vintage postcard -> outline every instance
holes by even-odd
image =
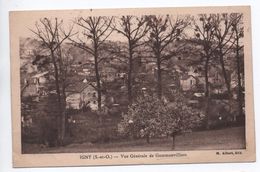
[[[145,164],[193,163],[216,162],[255,162],[254,114],[252,76],[251,29],[250,6],[225,6],[217,7],[161,8],[126,9],[63,10],[41,11],[10,11],[10,32],[12,87],[12,105],[13,167],[70,166]]]

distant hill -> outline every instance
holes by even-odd
[[[183,39],[183,40],[176,41],[171,44],[165,49],[168,54],[171,54],[165,64],[169,69],[177,65],[178,66],[183,69],[186,70],[193,65],[201,64],[201,51],[202,47],[197,44],[195,40],[187,40]],[[43,45],[42,41],[32,38],[20,38],[20,50],[21,66],[33,61],[33,60],[37,54],[44,55],[49,55],[49,49],[43,49],[42,46]],[[106,57],[105,65],[113,66],[114,65],[118,66],[119,65],[112,62],[115,62],[112,57],[116,54],[121,57],[123,53],[126,58],[128,51],[127,53],[128,44],[124,42],[107,40],[102,46],[100,54],[101,58]],[[73,43],[66,42],[62,44],[62,48],[65,50],[64,52],[71,57],[73,57],[73,64],[83,64],[91,62],[94,60],[93,55],[80,48],[74,46]],[[155,59],[151,58],[153,55],[151,51],[146,50],[150,48],[146,46],[141,46],[136,49],[139,58],[147,59],[147,62],[155,61]],[[121,53],[114,53],[113,55],[113,51],[118,51]]]
[[[43,49],[42,45],[43,45],[42,41],[32,38],[20,38],[20,58],[23,59],[32,59],[37,54],[45,55],[48,54],[48,49]],[[62,48],[65,50],[67,50],[68,54],[74,58],[74,63],[82,63],[82,64],[88,61],[93,61],[93,56],[89,53],[84,50],[73,45],[73,43],[65,42],[67,43],[62,44]],[[122,45],[123,43],[117,41],[117,42],[108,41],[102,46],[104,47],[108,47],[110,48],[118,45]],[[104,55],[103,51],[100,55]]]

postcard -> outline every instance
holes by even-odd
[[[12,94],[13,167],[76,166],[146,164],[205,163],[232,162],[255,162],[254,110],[253,93],[250,6],[214,6],[208,7],[116,9],[55,10],[37,11],[10,11],[11,80]]]

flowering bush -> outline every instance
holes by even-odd
[[[163,136],[170,135],[174,138],[176,134],[189,130],[195,127],[200,125],[202,120],[200,114],[198,110],[188,106],[187,101],[183,95],[178,92],[172,102],[166,102],[157,98],[157,97],[147,95],[145,96],[140,96],[133,104],[129,106],[126,114],[123,114],[123,120],[119,123],[118,128],[119,133],[125,135],[136,138],[145,136],[149,144],[151,137],[158,137]]]

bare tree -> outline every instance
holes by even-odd
[[[130,104],[132,101],[132,95],[133,75],[133,62],[136,57],[135,56],[137,49],[144,44],[144,41],[142,41],[142,37],[143,39],[147,33],[149,29],[149,27],[146,21],[146,17],[126,16],[122,16],[118,22],[119,26],[118,27],[114,27],[117,32],[121,34],[125,37],[127,38],[128,48],[127,64],[128,66],[128,75],[127,79],[128,81],[127,85],[128,89],[128,100]]]
[[[238,27],[238,23],[236,23],[240,20],[241,16],[237,15],[236,17],[234,14],[217,14],[213,19],[213,21],[215,25],[215,31],[214,31],[217,44],[216,55],[218,57],[222,71],[222,74],[224,79],[228,94],[229,98],[229,102],[230,112],[231,110],[232,101],[231,84],[231,71],[228,71],[227,66],[231,65],[229,61],[226,59],[231,56],[231,52],[233,49],[234,45],[236,46],[238,40],[236,39],[240,39],[239,37],[238,28],[235,29],[235,27]],[[234,113],[234,117],[233,120],[236,121],[236,116]],[[240,66],[239,65],[238,70],[240,70]],[[238,79],[240,80],[239,83],[242,79]],[[237,62],[240,63],[240,61]],[[240,75],[239,72],[238,75]]]
[[[43,47],[48,49],[50,52],[51,63],[52,63],[54,70],[55,85],[55,89],[57,94],[58,108],[59,113],[58,120],[58,138],[59,144],[63,144],[64,139],[65,135],[65,127],[66,129],[65,123],[66,119],[65,115],[66,105],[66,97],[64,84],[66,77],[65,79],[64,72],[64,68],[62,56],[61,46],[64,42],[66,40],[73,35],[72,33],[73,27],[70,27],[68,32],[64,38],[61,34],[61,31],[63,31],[63,20],[59,20],[56,18],[53,20],[48,18],[44,18],[39,20],[39,24],[38,22],[36,22],[34,30],[30,30],[42,41],[43,45]]]
[[[147,43],[147,45],[151,48],[153,56],[157,65],[157,93],[159,98],[163,97],[162,96],[162,63],[172,57],[174,55],[165,52],[165,50],[173,41],[178,40],[180,36],[184,29],[187,25],[186,21],[183,19],[178,18],[173,21],[171,16],[167,15],[168,16],[160,16],[150,15],[152,16],[147,16],[148,20],[148,25],[150,28],[149,35],[150,33]]]
[[[209,118],[210,100],[210,94],[209,90],[210,86],[209,79],[209,70],[210,62],[212,58],[212,56],[216,49],[216,46],[214,42],[214,31],[215,29],[214,24],[212,21],[212,17],[214,17],[214,15],[210,14],[211,15],[204,14],[200,14],[197,19],[196,17],[193,24],[194,26],[195,36],[197,39],[199,44],[203,46],[203,51],[201,54],[201,60],[203,64],[205,83],[205,101],[206,105],[205,108],[206,124],[206,128],[209,128]]]
[[[98,109],[100,112],[101,108],[101,100],[102,94],[101,81],[99,69],[99,65],[106,57],[101,58],[100,53],[101,47],[112,33],[113,32],[113,28],[111,28],[112,23],[115,19],[112,17],[105,17],[99,16],[97,17],[86,17],[88,18],[79,17],[75,22],[79,27],[83,29],[82,33],[81,31],[82,36],[78,36],[77,39],[78,40],[70,39],[74,44],[76,46],[84,50],[90,54],[94,57],[94,66],[95,70],[96,84],[95,89],[97,90],[98,100]]]
[[[242,14],[239,14],[235,13],[230,15],[233,18],[232,29],[234,32],[234,38],[235,42],[234,45],[235,49],[236,67],[237,70],[236,71],[237,75],[238,87],[237,93],[238,95],[237,99],[238,101],[239,115],[242,116],[243,112],[243,100],[242,90],[243,92],[242,83],[242,78],[241,74],[245,73],[243,71],[241,57],[241,52],[245,46],[241,45],[241,40],[244,36],[244,29],[242,20],[243,18]]]
[[[234,35],[234,31],[232,28],[233,19],[227,14],[217,14],[216,16],[212,18],[213,20],[214,25],[215,29],[214,33],[218,47],[216,50],[216,55],[219,59],[220,64],[225,82],[226,87],[228,92],[229,98],[231,95],[230,77],[229,77],[225,62],[225,57],[231,52],[229,52],[232,48],[233,44],[235,43],[232,39]]]

